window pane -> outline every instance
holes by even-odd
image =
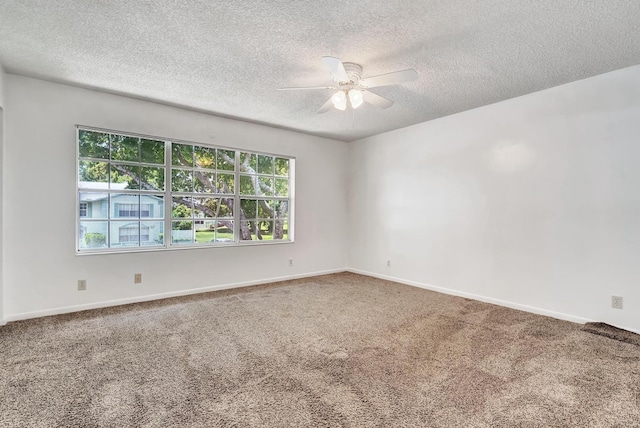
[[[257,202],[256,200],[252,200],[242,199],[241,202],[241,208],[245,218],[247,219],[251,219],[256,218],[257,210]]]
[[[139,162],[140,151],[139,150],[139,138],[111,134],[111,160]]]
[[[194,198],[194,218],[210,218],[217,217],[218,209],[218,199],[212,198]]]
[[[265,196],[273,196],[274,194],[274,179],[270,177],[263,177],[259,176],[258,179],[260,187],[261,194]]]
[[[161,141],[141,139],[141,161],[145,163],[149,163],[158,164],[164,165],[165,161],[165,143]]]
[[[273,239],[276,240],[284,240],[288,239],[288,222],[285,220],[275,220],[274,222],[274,226]]]
[[[111,173],[110,177],[111,181],[110,187],[117,190],[128,189],[139,189],[140,166],[136,165],[137,166],[118,164],[111,164]]]
[[[172,165],[192,167],[193,165],[193,146],[189,145],[174,143],[172,145]]]
[[[144,219],[145,218],[157,218],[161,219],[164,218],[164,195],[152,195],[144,194],[140,196],[140,217]]]
[[[108,193],[86,192],[79,192],[79,214],[82,219],[107,219],[108,215]]]
[[[138,246],[139,244],[139,223],[136,221],[112,221],[110,224],[110,248]]]
[[[229,194],[233,194],[234,190],[235,178],[233,174],[217,173],[217,185],[218,193]]]
[[[193,221],[189,220],[182,221],[172,221],[172,244],[188,244],[194,242],[193,238]]]
[[[234,221],[230,220],[226,220],[222,221],[215,221],[215,242],[234,242],[233,225]]]
[[[256,240],[257,223],[253,221],[241,221],[240,226],[240,240]]]
[[[188,198],[182,198],[181,200],[172,202],[172,218],[192,218],[192,201]]]
[[[259,202],[258,200],[258,212],[257,217],[260,218],[273,218],[274,216],[273,205],[273,201],[264,200],[260,200]]]
[[[200,243],[209,243],[215,241],[215,220],[194,220],[195,236],[195,242]]]
[[[281,196],[285,197],[288,196],[289,179],[284,179],[276,178],[275,181],[275,195],[277,196]]]
[[[198,146],[194,146],[195,165],[200,168],[211,169],[216,169],[216,149],[212,148]]]
[[[262,155],[258,155],[258,173],[262,174],[266,174],[273,175],[274,173],[274,158],[271,156]]]
[[[256,154],[251,153],[240,152],[240,159],[241,171],[243,172],[256,173]]]
[[[277,218],[283,219],[288,217],[288,212],[289,202],[285,200],[276,200],[272,202],[274,210],[274,217]]]
[[[217,169],[221,170],[234,171],[235,169],[235,151],[227,150],[223,150],[219,149],[217,152]]]
[[[158,221],[152,222],[146,221],[141,223],[141,227],[140,231],[141,239],[140,244],[143,246],[156,246],[163,245],[164,225],[163,221]]]
[[[280,158],[276,158],[275,163],[275,174],[281,176],[288,176],[289,174],[289,159]]]
[[[172,169],[172,177],[171,190],[175,192],[193,192],[193,180],[192,171],[186,170],[176,169]]]
[[[139,218],[139,196],[130,194],[111,194],[110,201],[110,212],[111,218]]]
[[[165,169],[162,167],[157,168],[153,167],[142,167],[141,170],[141,188],[145,190],[155,190],[164,191],[165,187]]]
[[[218,216],[216,217],[227,217],[231,218],[234,216],[233,211],[234,198],[221,198],[220,203],[218,207]]]
[[[273,232],[274,222],[272,221],[260,221],[258,230],[259,232],[258,239],[261,240],[273,240]]]
[[[107,248],[108,222],[104,221],[95,222],[93,221],[81,221],[79,227],[79,249]]]
[[[255,176],[240,175],[240,194],[243,195],[256,195],[253,183],[253,179]]]
[[[109,135],[104,133],[83,130],[79,130],[78,134],[79,136],[79,156],[84,157],[104,159],[109,159]]]
[[[79,187],[81,188],[104,189],[108,189],[109,166],[108,162],[80,161],[78,173]]]
[[[200,193],[204,192],[209,193],[214,193],[216,189],[215,188],[215,173],[210,173],[199,171],[194,171],[194,191]]]

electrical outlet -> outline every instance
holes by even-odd
[[[619,296],[611,296],[611,307],[617,309],[623,309],[623,297]]]
[[[77,284],[78,291],[83,291],[87,289],[87,281],[85,280],[78,280],[78,286]]]
[[[391,267],[391,260],[387,260],[387,264],[386,262],[387,267]]]
[[[142,274],[140,273],[136,273],[138,274],[134,274],[134,284],[138,284],[142,283]]]
[[[293,259],[289,259],[289,266],[293,266]]]

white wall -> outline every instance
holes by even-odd
[[[5,81],[6,77],[5,76],[5,71],[0,61],[0,108],[4,107],[5,89]]]
[[[4,309],[3,288],[4,280],[3,282],[4,271],[3,264],[3,206],[4,196],[3,192],[4,182],[3,154],[4,142],[4,104],[5,82],[5,73],[2,65],[0,61],[0,325],[4,325]]]
[[[138,100],[7,74],[5,124],[6,138],[5,147],[5,319],[10,320],[100,305],[122,299],[135,300],[155,295],[283,277],[300,276],[346,268],[347,257],[346,222],[335,220],[346,218],[346,143],[198,113]],[[75,128],[76,124],[296,156],[296,207],[295,243],[274,245],[125,254],[75,256]],[[77,292],[77,279],[87,279],[88,291]],[[143,273],[143,285],[133,285],[133,274]],[[294,258],[294,267],[288,267],[288,258]]]
[[[350,251],[349,264],[354,270],[392,278],[427,287],[441,287],[450,293],[470,296],[577,321],[598,320],[640,332],[640,65],[355,142],[349,147],[349,158],[356,167],[351,169],[349,196]],[[611,294],[624,296],[624,310],[611,309]]]

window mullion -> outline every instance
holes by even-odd
[[[171,232],[172,200],[171,192],[172,180],[171,162],[172,163],[171,141],[165,141],[165,211],[164,219],[165,217],[164,226],[164,247],[169,249],[171,241]]]
[[[241,236],[240,238],[240,150],[236,150],[235,153],[234,178],[234,240],[235,244],[240,243]]]

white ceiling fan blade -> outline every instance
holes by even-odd
[[[343,64],[341,60],[337,58],[328,56],[323,56],[322,60],[329,72],[333,81],[336,82],[347,82],[350,80],[347,74]]]
[[[380,75],[367,78],[363,79],[361,82],[364,87],[369,88],[377,87],[408,82],[417,80],[418,76],[417,72],[413,69],[408,69],[406,70],[398,71]]]
[[[324,113],[330,110],[333,106],[332,98],[329,98],[320,108],[317,113]]]
[[[395,103],[388,99],[369,91],[363,91],[364,98],[364,102],[368,103],[377,107],[385,109],[390,107]]]
[[[308,90],[329,89],[337,89],[336,87],[326,86],[313,86],[311,87],[288,87],[278,88],[277,90],[283,91],[292,90]]]

